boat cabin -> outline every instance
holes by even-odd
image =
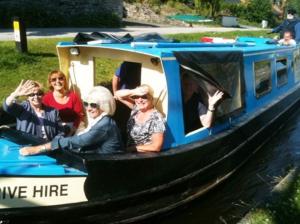
[[[290,47],[283,47],[266,44],[267,39],[255,38],[240,38],[234,43],[217,44],[205,43],[169,43],[135,42],[128,44],[97,44],[75,45],[71,43],[59,43],[57,47],[61,69],[69,76],[71,85],[83,95],[87,93],[93,86],[103,84],[97,82],[97,75],[105,73],[105,61],[114,60],[119,64],[124,61],[136,63],[140,73],[139,84],[149,84],[154,90],[154,103],[156,108],[165,116],[167,129],[163,148],[167,149],[175,147],[191,142],[198,141],[223,130],[229,129],[235,119],[258,109],[263,105],[270,103],[275,94],[279,96],[290,88],[300,77],[292,76],[294,69],[299,69],[299,50],[292,51]],[[183,93],[187,87],[182,84],[185,77],[190,77],[197,86],[197,91],[201,96],[203,103],[207,106],[207,94],[213,94],[217,89],[224,92],[224,98],[218,106],[215,117],[215,122],[212,128],[199,127],[192,129],[187,129],[186,119],[190,115],[184,115]],[[273,51],[276,57],[270,57]],[[114,74],[105,74],[112,77]],[[129,76],[135,74],[125,74]],[[98,66],[100,61],[102,65]]]

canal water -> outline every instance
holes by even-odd
[[[167,215],[147,221],[152,223],[163,224],[235,224],[252,208],[268,196],[271,190],[288,172],[295,164],[300,163],[300,111],[288,120],[286,125],[265,145],[239,170],[223,183],[205,195],[199,198],[195,201]]]

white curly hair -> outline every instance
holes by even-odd
[[[91,103],[95,103],[98,104],[100,109],[108,114],[112,116],[115,112],[116,108],[116,105],[115,100],[111,92],[106,88],[102,86],[96,86],[90,90],[86,97],[84,97],[84,101]]]

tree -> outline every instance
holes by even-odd
[[[194,2],[196,9],[197,12],[199,12],[201,7],[205,7],[210,10],[210,16],[214,18],[220,10],[221,9],[221,5],[223,1],[224,0],[195,0]]]
[[[293,8],[297,11],[298,17],[300,14],[300,1],[298,0],[288,0],[287,3],[287,8]]]
[[[275,17],[272,11],[272,5],[270,0],[251,0],[247,6],[246,14],[245,16],[249,21],[256,22],[260,23],[262,20],[268,20],[270,24],[273,24],[274,22]]]

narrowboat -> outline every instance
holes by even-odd
[[[21,221],[36,222],[42,221],[53,222],[67,219],[71,222],[80,222],[90,220],[102,223],[131,223],[170,211],[199,197],[229,177],[251,157],[272,136],[300,106],[300,46],[279,46],[275,44],[268,44],[269,40],[265,38],[239,37],[232,43],[178,43],[146,42],[114,43],[95,41],[85,44],[77,44],[73,42],[60,42],[57,46],[60,69],[67,74],[71,85],[82,97],[93,87],[99,84],[96,78],[103,66],[99,66],[99,61],[133,62],[137,68],[140,84],[149,84],[154,90],[155,107],[164,115],[166,126],[165,138],[162,151],[158,153],[139,153],[133,152],[114,154],[83,154],[78,151],[62,150],[46,154],[24,157],[19,154],[19,147],[38,144],[40,140],[2,124],[0,131],[0,219],[14,223]],[[219,90],[223,91],[225,96],[222,102],[218,105],[213,126],[209,128],[202,127],[187,131],[185,126],[182,77],[188,74],[193,77],[199,88],[204,104],[207,104],[207,95]],[[117,108],[115,119],[119,122],[126,121],[127,117]],[[120,129],[125,128],[120,123]]]

